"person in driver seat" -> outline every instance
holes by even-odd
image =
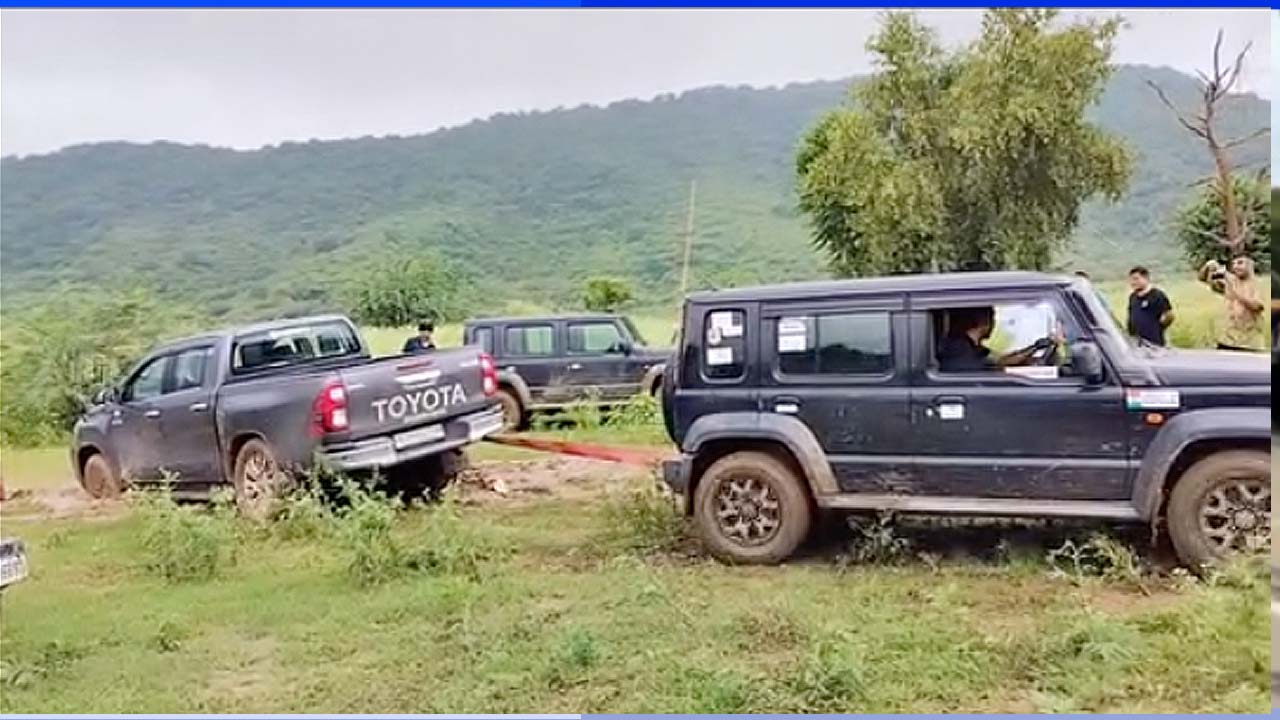
[[[946,336],[939,344],[937,354],[940,370],[944,372],[980,372],[1000,367],[1028,365],[1033,363],[1037,353],[1053,348],[1056,344],[1055,339],[1043,338],[1024,348],[993,357],[991,350],[983,345],[991,337],[995,324],[995,309],[989,306],[984,307],[958,308],[949,311],[950,326]]]

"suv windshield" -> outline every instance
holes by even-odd
[[[1136,344],[1123,329],[1123,325],[1103,295],[1086,280],[1080,279],[1073,284],[1073,288],[1085,304],[1094,324],[1108,335],[1121,341],[1118,345],[1127,350],[1134,348]]]
[[[349,325],[340,321],[326,321],[316,323],[250,333],[237,338],[232,353],[232,371],[237,373],[302,364],[318,360],[360,355],[361,350],[360,343],[353,330]]]

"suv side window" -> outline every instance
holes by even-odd
[[[579,323],[570,323],[567,328],[568,332],[567,349],[570,354],[618,354],[622,352],[623,338],[616,324],[612,322],[581,322]]]
[[[1015,375],[1032,380],[1052,380],[1071,375],[1070,355],[1065,348],[1085,337],[1083,330],[1072,314],[1053,298],[1047,297],[1008,300],[980,306],[960,306],[934,309],[930,312],[934,342],[930,360],[930,370],[945,375],[955,374],[990,373]],[[1047,351],[1055,355],[1042,363],[1029,362],[1006,365],[999,362],[999,358],[1034,345],[1037,341],[1061,335],[1066,341],[1064,349]],[[969,330],[978,325],[979,340],[976,345]],[[982,328],[989,327],[984,338]]]
[[[493,328],[485,326],[478,326],[473,329],[472,334],[472,343],[480,346],[486,353],[493,354]]]
[[[121,397],[124,402],[133,402],[149,400],[160,396],[163,391],[163,381],[166,368],[172,356],[166,355],[152,359],[133,376],[123,390]]]
[[[554,330],[552,325],[540,325],[514,326],[506,328],[504,340],[504,354],[508,356],[542,357],[554,355]]]
[[[712,309],[707,312],[704,319],[703,337],[702,372],[707,379],[716,380],[730,380],[742,378],[746,370],[745,353],[746,348],[745,313],[742,309]]]
[[[775,330],[778,370],[786,375],[881,375],[893,371],[891,320],[888,311],[870,311],[781,317],[777,319]]]
[[[175,356],[172,362],[172,374],[171,387],[165,387],[164,394],[190,389],[203,387],[212,350],[209,346],[182,351]]]

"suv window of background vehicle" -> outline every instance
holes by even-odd
[[[505,331],[504,346],[504,354],[508,356],[550,356],[554,354],[554,333],[552,325],[509,326]]]
[[[472,343],[480,346],[486,353],[493,354],[493,329],[489,327],[475,327],[472,333]]]
[[[122,393],[122,400],[126,402],[134,402],[152,399],[162,394],[165,369],[172,357],[167,355],[152,360],[132,377]]]
[[[623,338],[616,325],[611,322],[585,322],[583,323],[569,323],[568,328],[567,352],[579,354],[599,354],[622,353]]]
[[[778,370],[787,375],[876,375],[890,372],[893,366],[890,316],[888,312],[860,312],[803,316],[785,316],[777,319],[775,330]]]

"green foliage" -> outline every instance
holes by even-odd
[[[394,250],[387,258],[371,262],[363,269],[352,274],[346,293],[346,303],[353,318],[360,322],[383,326],[411,325],[423,320],[448,321],[461,319],[468,311],[463,298],[467,281],[458,269],[437,259],[428,257],[397,257]]]
[[[234,562],[237,537],[233,519],[223,506],[208,508],[178,505],[165,488],[141,493],[136,502],[142,521],[142,530],[139,541],[144,567],[153,574],[167,581],[176,583],[206,581],[215,578],[223,568]]]
[[[709,88],[654,99],[536,113],[507,114],[426,135],[286,144],[249,152],[161,143],[142,145],[107,143],[72,148],[50,155],[0,160],[0,272],[5,314],[41,301],[65,280],[104,289],[125,277],[149,287],[160,297],[189,303],[224,321],[342,308],[346,270],[386,258],[389,235],[406,252],[399,257],[437,256],[470,273],[484,302],[476,312],[512,314],[533,304],[547,310],[580,308],[583,281],[602,274],[627,279],[640,303],[670,306],[679,283],[681,236],[689,181],[696,175],[698,192],[690,285],[691,289],[815,278],[823,274],[823,257],[812,251],[804,217],[795,210],[795,147],[807,128],[845,97],[851,80],[793,84],[777,89]],[[1090,270],[1097,276],[1139,262],[1158,269],[1181,264],[1170,227],[1188,185],[1213,169],[1201,142],[1185,131],[1145,84],[1153,79],[1183,108],[1197,104],[1196,80],[1168,69],[1118,65],[1088,120],[1136,149],[1130,195],[1115,204],[1091,203],[1081,211],[1077,242],[1060,258],[1064,268]],[[1223,136],[1240,136],[1271,122],[1268,102],[1243,94],[1222,118]],[[1235,150],[1241,168],[1270,164],[1270,150],[1264,138]],[[1003,97],[1024,71],[1021,67],[988,91]]]
[[[1056,11],[1040,9],[996,9],[987,11],[979,41],[956,52],[945,52],[934,33],[908,13],[891,13],[866,47],[875,56],[878,72],[852,92],[858,104],[828,113],[805,137],[797,156],[800,206],[810,220],[815,244],[827,254],[832,271],[843,276],[963,269],[1046,268],[1071,239],[1085,201],[1095,197],[1117,200],[1126,187],[1133,158],[1122,142],[1085,117],[1087,110],[1099,100],[1113,71],[1108,62],[1120,21],[1084,22],[1055,28]]]
[[[604,506],[603,515],[605,523],[604,545],[643,556],[674,551],[687,539],[686,524],[672,497],[664,493],[654,484],[609,500]]]
[[[594,277],[587,280],[584,286],[582,303],[587,310],[595,312],[616,312],[634,299],[633,292],[629,283],[623,279],[611,277]]]
[[[1215,183],[1207,183],[1202,185],[1194,197],[1179,211],[1176,222],[1177,238],[1189,267],[1196,271],[1209,260],[1215,260],[1225,265],[1231,258],[1232,253],[1220,240],[1226,236],[1221,200]],[[1251,178],[1237,175],[1234,179],[1233,193],[1247,232],[1245,251],[1255,262],[1258,270],[1265,272],[1272,266],[1272,237],[1274,233],[1268,200],[1269,181],[1267,177]]]
[[[343,480],[342,494],[347,504],[339,515],[337,533],[341,545],[348,554],[348,575],[360,586],[377,585],[399,577],[406,569],[405,550],[393,535],[396,514],[403,506],[397,499],[363,487],[351,480]]]
[[[162,301],[149,292],[138,289],[115,292],[65,287],[57,298],[49,297],[47,304],[5,316],[0,341],[0,442],[10,445],[30,445],[60,441],[95,390],[117,379],[126,367],[160,339],[176,336],[199,325],[196,314],[178,304]]]

